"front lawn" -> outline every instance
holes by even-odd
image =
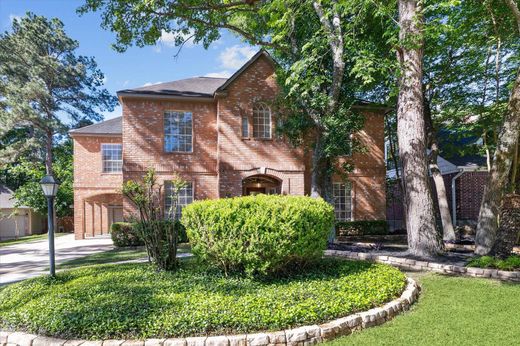
[[[147,258],[147,254],[144,247],[129,247],[125,248],[117,248],[110,250],[93,254],[87,256],[74,259],[64,262],[58,266],[58,269],[70,269],[90,265],[103,264],[135,260]],[[188,243],[182,243],[178,245],[178,253],[186,253],[190,252],[190,247]]]
[[[46,233],[44,234],[37,234],[21,237],[17,239],[12,239],[4,240],[0,241],[0,247],[17,244],[22,243],[27,243],[39,240],[47,239],[48,237]],[[63,236],[71,233],[55,233],[55,237]]]
[[[413,306],[411,311],[401,315],[379,327],[364,330],[331,342],[326,346],[361,345],[386,345],[390,346],[411,345],[427,345],[431,346],[462,345],[518,345],[520,338],[520,285],[484,279],[441,276],[431,274],[427,274],[417,279],[422,288],[422,292],[418,302]]]
[[[287,277],[262,281],[233,276],[225,277],[218,271],[205,268],[193,260],[182,261],[180,269],[175,273],[155,271],[148,263],[135,263],[91,266],[67,271],[58,274],[56,279],[41,277],[10,285],[0,291],[0,328],[18,330],[65,338],[105,339],[167,337],[214,334],[244,333],[265,330],[276,330],[326,321],[380,305],[398,296],[404,288],[406,283],[404,274],[390,266],[365,262],[324,259],[312,267],[300,268]]]

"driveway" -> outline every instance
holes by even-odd
[[[0,285],[22,280],[44,274],[48,273],[49,262],[48,247],[48,239],[0,247]],[[55,251],[56,265],[68,260],[86,256],[94,253],[106,251],[113,248],[112,239],[105,237],[93,238],[82,240],[74,240],[74,235],[72,234],[55,238]]]

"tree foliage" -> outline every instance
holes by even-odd
[[[13,164],[7,165],[4,173],[10,180],[20,182],[17,186],[10,185],[15,191],[16,204],[28,206],[43,214],[47,214],[47,201],[43,194],[39,183],[46,173],[46,169],[45,164],[41,161],[35,161],[28,158],[21,158],[17,163]],[[55,200],[56,215],[60,217],[72,215],[73,195],[73,155],[72,142],[70,139],[59,145],[55,146],[54,150],[53,163],[54,176],[59,181],[60,185]]]
[[[113,110],[117,100],[102,88],[104,76],[92,57],[80,56],[76,54],[79,43],[66,35],[62,21],[56,18],[50,19],[27,12],[25,17],[13,20],[12,29],[0,35],[0,93],[2,97],[0,108],[0,137],[12,131],[24,132],[24,136],[12,137],[12,141],[4,142],[0,155],[4,161],[14,162],[20,157],[41,161],[45,159],[47,171],[52,173],[52,147],[57,135],[65,134],[70,126],[85,119],[102,120],[101,110]]]

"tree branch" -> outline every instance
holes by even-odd
[[[518,26],[519,34],[520,32],[520,10],[514,0],[504,0],[512,12],[515,17]]]

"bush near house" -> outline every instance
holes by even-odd
[[[117,222],[112,224],[111,229],[111,235],[114,245],[117,247],[144,246],[144,242],[139,238],[135,228],[136,224],[128,222]],[[174,226],[178,234],[178,243],[187,243],[188,241],[185,228],[180,221],[176,220]]]
[[[336,231],[338,236],[351,236],[374,235],[385,235],[389,234],[388,229],[388,225],[386,221],[382,220],[361,220],[359,221],[344,221],[336,222]]]
[[[284,270],[290,265],[301,264],[320,258],[327,244],[327,239],[334,220],[333,207],[324,200],[301,196],[285,196],[261,195],[194,202],[183,209],[182,222],[186,229],[193,253],[202,261],[214,265],[226,273],[233,272],[245,273],[249,275],[265,275]]]
[[[118,247],[143,246],[144,243],[138,236],[135,229],[135,225],[133,223],[125,222],[114,222],[111,227],[111,237],[115,246]]]

